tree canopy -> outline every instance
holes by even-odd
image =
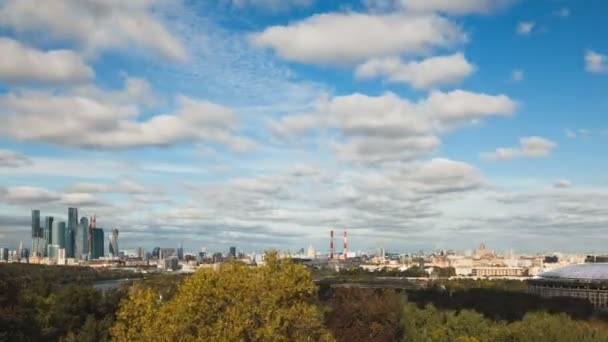
[[[151,340],[174,341],[330,341],[334,339],[323,324],[323,313],[316,303],[317,291],[310,274],[303,266],[297,265],[288,260],[279,261],[275,254],[268,254],[265,266],[254,268],[238,263],[223,264],[218,270],[200,269],[193,276],[186,279],[178,288],[174,297],[169,300],[162,300],[152,290],[134,286],[128,297],[120,306],[117,316],[117,321],[112,330],[112,336],[117,341],[147,341]]]

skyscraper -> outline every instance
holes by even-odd
[[[89,250],[89,242],[88,244],[89,238],[88,236],[89,232],[89,222],[87,218],[83,216],[80,220],[80,224],[78,225],[77,230],[75,236],[75,248],[74,257],[80,259],[84,259],[88,256]]]
[[[94,228],[93,227],[91,237],[92,245],[91,252],[90,250],[91,259],[98,259],[104,256],[104,232],[102,228]]]
[[[45,218],[44,233],[44,237],[43,235],[44,241],[43,248],[45,256],[46,255],[48,255],[47,250],[48,252],[48,246],[53,244],[52,237],[52,227],[54,218],[51,216],[46,216]]]
[[[76,257],[75,248],[76,237],[78,228],[78,209],[71,206],[68,210],[68,222],[66,234],[65,253],[67,258],[72,258]]]
[[[42,237],[42,229],[40,219],[40,210],[32,210],[31,216],[32,216],[31,228],[32,246],[32,254],[35,256],[39,255],[39,248],[40,241]]]
[[[184,257],[183,249],[183,245],[180,243],[177,250],[177,256],[179,260],[182,260]]]
[[[52,241],[53,245],[56,245],[60,247],[58,248],[65,248],[66,242],[66,226],[65,222],[61,221],[54,221],[52,231]]]
[[[236,253],[236,248],[237,247],[233,246],[231,248],[230,246],[229,252],[229,256],[233,257],[231,258],[236,258],[237,254]]]
[[[117,257],[119,253],[118,244],[118,238],[119,230],[115,228],[111,230],[111,233],[109,237],[109,252],[110,256],[115,257]]]

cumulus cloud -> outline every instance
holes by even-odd
[[[419,54],[437,47],[447,47],[462,42],[466,39],[458,26],[443,17],[435,15],[419,15],[397,14],[380,15],[356,13],[331,13],[318,15],[284,26],[273,26],[251,36],[252,41],[256,46],[273,48],[282,58],[305,63],[334,64],[355,63],[373,58],[407,54]]]
[[[431,113],[444,125],[448,125],[461,122],[468,122],[490,116],[494,116],[498,115],[505,116],[511,115],[517,109],[517,103],[506,95],[491,95],[460,90],[455,90],[448,92],[433,91],[428,98],[421,103],[421,107],[427,112]]]
[[[4,115],[4,124],[0,129],[0,135],[23,141],[41,141],[73,147],[116,149],[146,146],[165,146],[187,141],[201,141],[221,144],[238,151],[249,149],[255,145],[253,141],[235,135],[238,124],[236,115],[228,108],[203,100],[199,100],[181,96],[176,97],[177,109],[172,113],[156,115],[144,120],[138,120],[141,102],[147,97],[146,87],[137,82],[127,82],[124,91],[112,91],[107,93],[102,90],[88,91],[86,96],[77,93],[59,94],[37,91],[25,91],[6,94],[0,98],[2,109],[0,114]]]
[[[513,2],[513,0],[398,0],[402,8],[412,11],[416,11],[433,12],[437,11],[452,14],[461,15],[474,13],[479,14],[487,14],[504,7]]]
[[[0,37],[0,51],[2,51],[2,57],[0,60],[0,80],[10,83],[36,82],[49,83],[68,83],[81,82],[90,79],[94,76],[93,70],[85,64],[80,55],[72,51],[66,50],[60,50],[42,51],[34,49],[24,45],[17,41],[12,39]]]
[[[145,185],[130,181],[121,181],[117,183],[77,183],[68,187],[67,192],[70,193],[116,193],[133,194],[131,195],[154,193],[160,193],[160,189],[156,186]]]
[[[569,188],[571,187],[571,183],[569,180],[565,179],[559,179],[553,183],[553,186],[556,188]]]
[[[93,206],[97,207],[108,206],[109,204],[97,198],[93,194],[87,193],[61,193],[44,188],[33,186],[11,186],[13,187],[0,188],[0,201],[10,205],[25,206],[37,205],[56,208],[64,206]]]
[[[410,84],[413,88],[424,89],[432,88],[444,85],[452,85],[460,82],[474,71],[475,67],[466,60],[465,56],[461,53],[448,56],[437,56],[418,61],[404,63],[399,57],[393,57],[376,59],[372,59],[358,66],[356,70],[357,77],[362,78],[370,78],[380,76],[386,77],[390,82],[400,82]]]
[[[234,7],[238,8],[255,7],[269,10],[274,11],[280,10],[284,10],[290,7],[307,7],[313,4],[315,0],[229,0]]]
[[[585,67],[587,72],[594,73],[604,73],[608,72],[608,66],[607,64],[608,58],[606,55],[598,53],[592,50],[587,50],[585,57]]]
[[[27,166],[32,164],[32,160],[28,157],[20,153],[8,150],[0,149],[0,167],[18,168],[20,167]]]
[[[533,30],[535,26],[535,23],[533,22],[520,22],[517,26],[516,32],[521,35],[529,35]]]
[[[539,137],[524,137],[520,139],[520,146],[517,148],[499,148],[492,152],[485,152],[480,155],[483,159],[500,161],[505,160],[509,160],[517,158],[538,158],[550,155],[557,145],[556,143],[547,139]]]
[[[166,58],[178,60],[185,60],[188,56],[183,44],[167,30],[150,12],[151,5],[159,1],[137,0],[130,1],[110,0],[84,0],[46,1],[43,7],[37,0],[8,0],[0,2],[0,26],[13,29],[19,33],[36,33],[62,42],[67,40],[72,41],[89,53],[94,53],[101,50],[116,48],[129,48],[133,46],[142,47],[159,53]]]
[[[491,95],[475,93],[459,90],[449,92],[434,91],[427,98],[415,103],[391,93],[387,93],[379,96],[370,96],[357,93],[344,96],[337,96],[319,104],[314,113],[286,116],[271,123],[272,129],[287,137],[305,133],[317,127],[329,127],[337,130],[341,134],[329,144],[338,157],[344,160],[371,163],[414,159],[434,152],[441,144],[438,134],[462,124],[496,115],[509,115],[516,109],[516,103],[505,95]]]

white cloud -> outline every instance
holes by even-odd
[[[520,22],[517,27],[516,32],[521,35],[529,35],[533,30],[535,26],[535,23],[533,22]]]
[[[32,165],[32,160],[26,156],[20,153],[8,150],[0,149],[0,168],[5,167],[16,168],[24,166]]]
[[[512,73],[511,78],[513,82],[520,82],[524,80],[525,76],[523,70],[519,69],[516,69],[512,71]]]
[[[283,58],[299,62],[343,64],[360,62],[368,59],[405,54],[417,54],[429,51],[436,47],[448,47],[465,40],[465,36],[455,24],[444,18],[436,15],[412,15],[400,14],[378,15],[355,13],[332,13],[315,15],[304,20],[285,26],[273,26],[251,36],[252,42],[258,46],[272,48]]]
[[[51,83],[68,83],[81,82],[90,79],[94,76],[93,70],[85,64],[80,55],[72,51],[66,50],[62,50],[40,51],[24,45],[19,42],[12,39],[0,37],[0,50],[2,54],[0,61],[0,80],[6,81],[10,83],[19,83],[32,81],[36,82]]]
[[[107,93],[100,89],[84,91],[89,96],[74,94],[55,94],[39,91],[26,91],[4,95],[0,99],[5,122],[0,129],[0,135],[23,141],[43,141],[66,146],[98,148],[128,148],[144,146],[165,146],[187,141],[201,141],[221,144],[236,150],[244,150],[252,147],[254,143],[248,139],[237,137],[234,133],[238,127],[237,117],[230,109],[204,100],[197,100],[181,96],[177,97],[177,108],[174,113],[156,115],[144,120],[137,120],[140,113],[139,107],[148,97],[147,88],[139,83],[127,81],[123,91],[112,91]]]
[[[570,129],[566,129],[564,132],[566,138],[571,139],[575,139],[577,136],[577,134],[573,131]]]
[[[571,183],[569,180],[565,179],[560,179],[555,182],[554,182],[553,186],[556,188],[569,188],[571,187]]]
[[[237,8],[256,7],[271,10],[271,11],[284,10],[290,7],[307,7],[313,4],[315,0],[229,0],[233,6]]]
[[[484,117],[500,115],[505,116],[511,115],[517,109],[517,103],[505,95],[491,95],[480,93],[476,93],[460,90],[455,90],[448,92],[433,91],[426,100],[420,104],[423,110],[434,115],[441,124],[446,125],[480,119]]]
[[[70,193],[113,193],[138,194],[159,193],[160,191],[158,187],[136,183],[131,181],[121,181],[117,183],[77,183],[68,187],[67,192]]]
[[[606,55],[598,53],[592,50],[587,50],[585,57],[585,67],[588,72],[593,73],[603,73],[608,72],[608,66],[607,64],[608,58]]]
[[[366,78],[381,76],[387,77],[389,81],[408,83],[414,88],[425,89],[436,87],[443,85],[452,85],[460,82],[474,71],[475,67],[467,61],[462,53],[458,53],[448,56],[438,56],[425,59],[420,61],[416,61],[405,63],[398,57],[394,57],[374,59],[368,61],[358,66],[356,70],[357,77]]]
[[[547,156],[551,154],[557,145],[555,142],[544,138],[532,136],[534,137],[524,137],[520,139],[520,146],[517,148],[499,148],[492,152],[487,152],[480,154],[483,159],[499,161],[525,157],[526,158],[538,158]]]
[[[179,60],[185,60],[188,56],[184,47],[150,12],[151,5],[159,2],[152,0],[133,0],[129,1],[113,0],[56,0],[46,1],[42,7],[38,0],[5,0],[0,3],[0,26],[11,28],[18,32],[33,32],[60,41],[70,40],[76,43],[88,53],[92,53],[102,50],[114,48],[126,49],[136,46],[155,51],[167,58]]]
[[[401,7],[407,10],[414,11],[434,12],[437,11],[452,14],[462,15],[474,13],[481,14],[487,14],[504,7],[514,1],[511,0],[397,0],[401,3]]]
[[[388,93],[378,96],[370,96],[357,93],[345,96],[338,96],[319,104],[315,113],[286,116],[276,121],[271,122],[271,128],[285,138],[306,133],[314,128],[325,126],[336,129],[340,134],[329,144],[340,159],[368,163],[409,160],[433,153],[441,144],[438,134],[462,124],[496,115],[509,115],[516,109],[516,103],[504,94],[496,96],[459,90],[446,93],[438,91],[432,92],[428,98],[413,103],[392,93]]]

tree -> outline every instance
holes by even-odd
[[[400,339],[402,332],[400,322],[401,318],[402,302],[401,296],[392,290],[378,290],[354,288],[337,288],[329,304],[331,309],[326,316],[326,325],[333,333],[337,341],[395,341]]]
[[[322,313],[316,303],[316,288],[309,273],[303,266],[297,265],[288,260],[279,261],[275,253],[267,254],[265,266],[254,268],[235,262],[222,265],[219,270],[201,269],[180,284],[175,295],[172,299],[160,302],[153,290],[140,288],[131,291],[128,298],[121,304],[117,317],[117,322],[112,329],[112,336],[117,341],[146,341],[150,340],[173,341],[324,341],[334,340],[328,330],[323,326]]]

